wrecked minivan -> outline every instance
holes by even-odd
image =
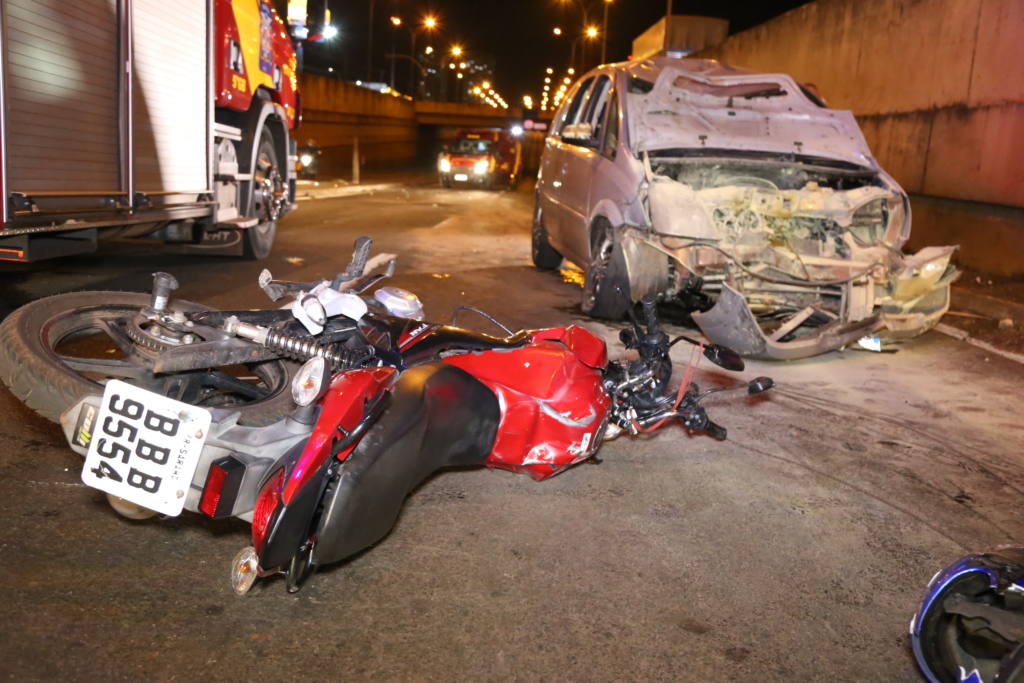
[[[660,57],[597,67],[576,82],[557,109],[541,160],[532,231],[532,261],[541,269],[557,268],[563,256],[584,269],[582,309],[594,317],[621,318],[630,304],[649,294],[681,304],[708,338],[750,357],[795,359],[837,349],[865,337],[907,338],[929,330],[949,308],[949,285],[958,273],[949,263],[955,247],[928,247],[910,256],[902,253],[912,225],[908,197],[896,181],[877,165],[851,112],[829,109],[811,92],[786,75],[753,73],[708,60]]]

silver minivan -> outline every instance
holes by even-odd
[[[929,247],[909,256],[900,252],[910,233],[910,205],[906,193],[876,162],[851,112],[829,109],[815,94],[786,75],[748,72],[710,60],[661,57],[600,66],[578,79],[556,111],[546,140],[538,177],[532,233],[532,260],[540,269],[558,268],[563,256],[585,270],[582,311],[595,317],[622,318],[628,307],[646,295],[682,303],[708,338],[753,357],[790,358],[809,356],[865,338],[914,336],[932,327],[949,307],[949,285],[958,273],[949,263],[955,247]]]

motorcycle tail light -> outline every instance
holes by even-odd
[[[245,466],[233,457],[229,456],[212,463],[207,476],[199,506],[201,512],[212,518],[218,519],[230,516],[233,510],[235,500],[245,474]]]
[[[267,531],[274,513],[278,507],[285,478],[285,472],[282,467],[269,478],[260,491],[254,509],[252,523],[252,534],[253,544],[258,553],[262,551]]]

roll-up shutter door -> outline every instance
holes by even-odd
[[[144,192],[171,191],[193,192],[207,189],[207,131],[208,97],[207,54],[209,44],[206,1],[202,0],[132,0],[134,40],[133,44],[135,76],[133,80],[135,190]]]
[[[118,139],[118,18],[115,0],[4,0],[7,76],[7,148],[8,190],[18,192],[115,192],[121,187]]]

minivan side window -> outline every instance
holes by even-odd
[[[593,77],[584,82],[576,92],[572,100],[566,108],[564,113],[559,122],[558,134],[565,138],[567,132],[571,132],[571,127],[578,123],[579,118],[582,106],[585,101],[593,81]]]
[[[601,146],[601,154],[610,159],[615,159],[618,142],[619,132],[619,117],[617,97],[617,93],[613,93],[609,99],[608,113],[605,125],[604,136]]]
[[[595,143],[599,143],[602,138],[607,102],[609,93],[610,79],[607,75],[601,75],[595,85],[587,103],[587,110],[585,116],[580,120],[589,122],[591,126],[590,138]]]

